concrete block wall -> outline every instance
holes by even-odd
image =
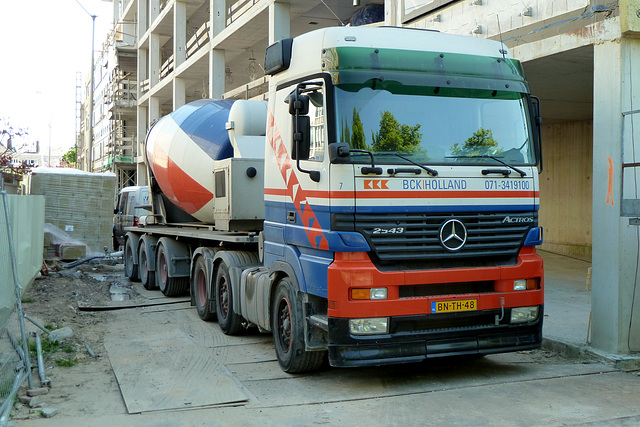
[[[27,191],[31,194],[45,195],[45,221],[65,232],[72,238],[86,244],[91,252],[103,253],[103,246],[112,247],[113,210],[116,191],[116,176],[112,173],[101,174],[84,172],[73,169],[61,168],[37,168],[27,181]]]

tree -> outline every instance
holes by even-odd
[[[340,141],[343,142],[350,144],[350,138],[351,140],[348,124],[345,119],[341,128],[341,137]]]
[[[380,129],[373,137],[372,151],[391,152],[400,152],[410,154],[417,152],[420,147],[422,136],[420,131],[421,123],[414,126],[405,125],[399,123],[392,113],[388,111],[381,112]]]
[[[15,139],[27,135],[27,130],[22,128],[16,128],[11,125],[5,118],[0,119],[0,174],[3,179],[13,179],[20,181],[27,172],[32,168],[23,163],[17,163],[13,161],[16,153],[14,146]]]
[[[354,106],[352,120],[352,131],[350,131],[348,124],[345,120],[341,128],[341,141],[349,144],[350,148],[357,149],[368,149],[365,139],[364,131],[364,127],[361,119]]]
[[[76,147],[72,148],[68,151],[62,156],[62,162],[61,162],[63,167],[72,167],[76,165]]]
[[[351,140],[350,144],[351,148],[358,149],[368,149],[367,145],[365,141],[365,137],[363,124],[358,112],[354,106],[353,112],[353,116],[352,133]]]
[[[488,129],[479,128],[471,137],[467,139],[462,147],[456,142],[451,148],[452,155],[457,156],[479,156],[488,155],[492,156],[501,153],[502,151],[497,141],[493,138],[492,131]]]

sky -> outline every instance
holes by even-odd
[[[91,14],[97,15],[95,37],[95,58],[99,56],[102,45],[113,25],[113,5],[112,1],[92,0],[0,0],[0,119],[5,119],[15,128],[27,128],[29,134],[20,143],[32,143],[39,139],[41,149],[49,148],[49,137],[53,150],[61,148],[63,153],[74,146],[76,129],[76,73],[81,71],[83,83],[89,75],[91,57],[92,19],[80,4]]]

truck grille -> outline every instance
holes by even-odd
[[[332,229],[338,231],[354,231],[362,233],[371,247],[370,258],[382,270],[480,267],[514,265],[519,251],[530,228],[537,225],[538,218],[537,212],[509,213],[454,213],[350,214],[333,214],[332,219]],[[441,226],[450,219],[456,219],[464,224],[467,230],[467,240],[463,247],[456,251],[449,251],[440,243],[439,235]]]

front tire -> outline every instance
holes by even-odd
[[[219,326],[224,334],[229,335],[234,335],[238,334],[241,328],[241,323],[242,319],[240,315],[236,314],[233,309],[233,300],[232,287],[227,265],[221,261],[217,270],[215,286],[216,308]]]
[[[301,373],[315,371],[321,367],[326,356],[326,351],[309,351],[305,350],[304,331],[304,319],[301,301],[296,296],[295,289],[288,278],[283,278],[279,282],[275,292],[272,306],[272,330],[276,355],[282,370],[288,373]]]
[[[193,286],[192,286],[195,305],[200,318],[205,321],[210,321],[215,319],[215,312],[210,311],[210,304],[211,300],[207,296],[210,281],[207,272],[205,259],[202,256],[197,258],[194,269],[193,280]]]

